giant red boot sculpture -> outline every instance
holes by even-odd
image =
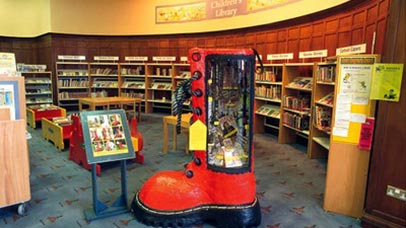
[[[254,227],[259,225],[261,220],[260,206],[256,194],[256,186],[254,174],[254,165],[252,127],[253,123],[253,111],[255,55],[253,50],[211,49],[213,50],[191,49],[189,55],[192,75],[189,93],[192,97],[193,123],[199,120],[207,126],[207,131],[202,136],[207,135],[206,147],[199,150],[195,150],[193,160],[185,166],[185,171],[166,171],[160,172],[151,177],[135,195],[131,208],[138,220],[145,224],[160,227],[186,227],[207,222],[212,222],[219,227]],[[176,94],[175,99],[182,105],[182,94]],[[183,92],[187,93],[189,84],[185,83]]]

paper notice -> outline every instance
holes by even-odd
[[[348,137],[348,128],[346,128],[334,127],[333,130],[333,132],[332,132],[334,136]]]
[[[365,123],[366,117],[366,115],[364,114],[355,113],[351,113],[350,117],[350,121],[353,122],[361,123]]]

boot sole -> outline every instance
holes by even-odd
[[[259,226],[261,222],[261,212],[259,203],[256,197],[251,204],[237,205],[202,205],[193,208],[177,211],[159,211],[148,207],[143,204],[138,197],[138,193],[137,192],[131,205],[131,209],[138,221],[149,226],[169,228],[170,227],[188,227],[195,225],[202,224],[206,222],[216,226],[224,228],[255,227]]]

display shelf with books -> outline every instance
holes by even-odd
[[[255,114],[256,121],[254,129],[255,133],[270,133],[274,135],[278,135],[280,126],[280,113],[282,86],[282,76],[283,64],[263,64],[264,69],[263,73],[255,73],[255,105],[256,109]]]
[[[171,110],[171,101],[172,93],[174,82],[173,77],[174,79],[174,68],[172,63],[148,63],[146,73],[146,88],[145,101],[146,99],[145,109],[147,113],[151,113],[157,110],[167,112]]]
[[[58,102],[58,106],[65,108],[69,110],[78,110],[78,99],[84,97],[88,97],[89,95],[89,66],[87,62],[73,61],[57,61],[56,64],[56,75]]]
[[[279,132],[278,142],[281,143],[297,143],[296,142],[307,145],[309,136],[311,131],[310,125],[312,117],[310,112],[311,110],[313,83],[313,77],[314,63],[287,63],[283,65],[282,88],[281,121],[282,125]]]
[[[27,106],[43,104],[53,104],[53,97],[52,88],[53,90],[52,81],[52,73],[48,71],[20,71],[21,75],[25,78],[25,88],[26,104]],[[21,70],[29,70],[32,68],[24,68]],[[35,65],[29,65],[32,66],[37,66]],[[44,65],[39,65],[42,66]]]
[[[330,141],[332,113],[334,105],[334,99],[336,71],[336,65],[335,58],[328,58],[328,61],[315,64],[313,92],[312,94],[313,98],[312,109],[313,120],[310,126],[312,134],[309,143],[309,152],[308,154],[310,158],[324,158],[328,156]]]
[[[106,93],[106,96],[119,96],[119,85],[120,81],[119,74],[119,67],[118,63],[114,62],[90,62],[89,65],[89,71],[91,95],[93,97],[98,95],[96,94],[102,94]]]

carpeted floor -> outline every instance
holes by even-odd
[[[326,212],[322,208],[326,169],[326,162],[322,160],[311,160],[306,157],[305,148],[300,146],[277,144],[275,137],[263,135],[255,135],[255,165],[257,184],[257,194],[261,205],[262,215],[262,223],[260,227],[269,228],[299,228],[311,227],[324,228],[359,227],[359,221],[353,218]],[[42,227],[146,227],[136,221],[131,213],[116,216],[94,221],[90,223],[85,220],[83,210],[92,207],[91,173],[68,159],[69,148],[60,153],[53,144],[44,140],[41,136],[41,128],[35,129],[28,128],[33,137],[29,142],[31,177],[30,175],[31,193],[27,215],[22,217],[17,215],[15,207],[0,208],[0,227],[6,228],[17,227],[25,228]],[[182,170],[184,164],[190,161],[191,156],[184,153],[185,141],[183,137],[179,136],[178,151],[171,151],[166,156],[162,152],[162,115],[152,115],[144,114],[142,121],[138,127],[144,138],[144,147],[145,163],[141,165],[129,161],[127,167],[128,192],[130,200],[148,177],[161,170]],[[98,196],[101,201],[109,205],[121,194],[120,177],[120,167],[118,163],[102,164],[102,172],[98,180],[99,191]],[[207,224],[197,227],[213,227]]]

